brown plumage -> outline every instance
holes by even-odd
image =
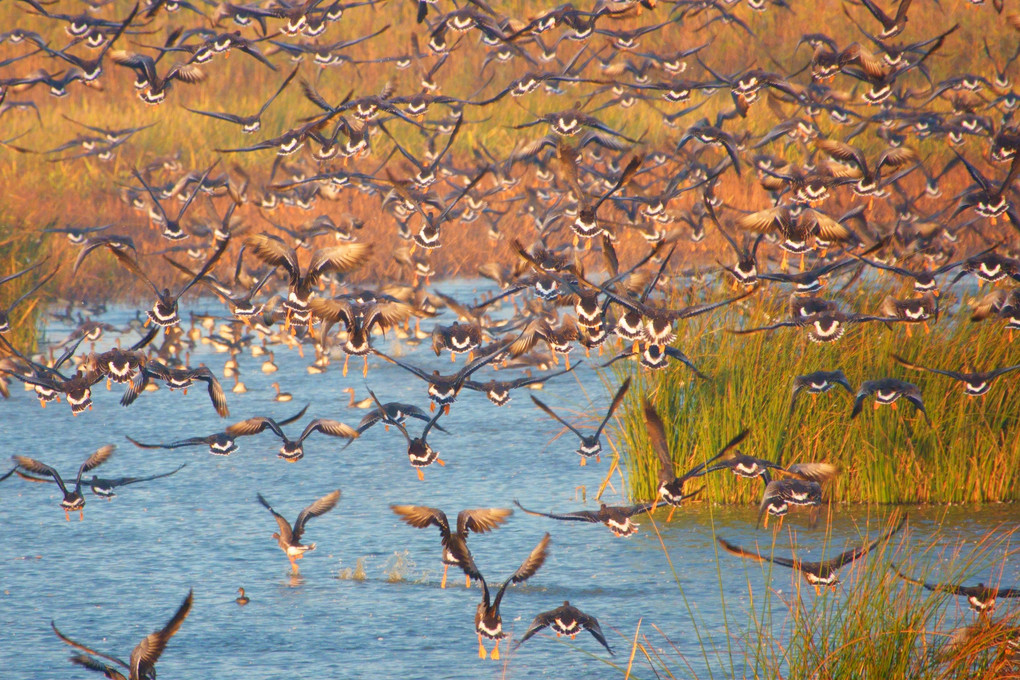
[[[107,445],[100,448],[81,464],[77,474],[74,487],[69,490],[59,473],[55,469],[48,465],[26,456],[16,455],[11,457],[20,469],[33,473],[52,477],[59,487],[64,496],[61,505],[65,512],[65,518],[69,521],[71,511],[80,511],[80,521],[83,520],[83,509],[85,505],[85,500],[81,490],[83,474],[96,468],[107,461],[114,451],[115,446]]]
[[[65,643],[87,653],[70,658],[71,662],[102,673],[114,680],[148,680],[156,677],[155,665],[165,649],[169,641],[177,632],[190,612],[193,600],[193,591],[189,590],[188,594],[175,613],[163,628],[148,635],[139,642],[132,651],[127,663],[114,656],[99,652],[66,636],[51,622],[51,626],[55,634]],[[127,678],[115,668],[93,657],[99,657],[113,662],[128,671]]]
[[[467,546],[468,532],[486,533],[500,527],[513,512],[511,509],[491,508],[465,509],[458,513],[456,531],[452,531],[445,513],[438,509],[424,506],[404,505],[390,505],[391,510],[400,517],[402,521],[415,528],[426,528],[430,526],[437,526],[440,532],[443,549],[444,574],[441,583],[441,588],[445,588],[449,565],[460,565],[450,544],[455,542],[460,544],[455,553],[470,553]],[[466,587],[470,587],[470,575],[466,575]]]
[[[458,564],[468,577],[481,581],[483,593],[482,601],[476,606],[475,625],[479,643],[479,658],[486,658],[487,653],[482,641],[483,636],[497,642],[491,654],[491,659],[499,660],[499,643],[506,635],[502,628],[502,622],[499,607],[507,587],[512,583],[522,583],[535,574],[546,560],[550,536],[547,532],[517,570],[503,582],[493,600],[486,581],[474,562],[470,553],[466,551],[466,544],[455,542],[448,544]]]
[[[332,510],[338,503],[342,491],[338,489],[318,499],[301,511],[292,526],[281,514],[274,510],[261,494],[257,493],[257,500],[272,513],[279,526],[279,532],[273,534],[273,538],[277,539],[279,546],[286,554],[290,562],[293,573],[297,574],[299,569],[295,560],[303,558],[304,553],[315,549],[317,544],[302,545],[301,541],[307,522],[312,518],[320,516]]]

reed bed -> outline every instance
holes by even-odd
[[[761,326],[788,316],[786,300],[780,293],[748,298],[743,304],[681,324],[677,344],[711,380],[701,382],[685,367],[675,364],[660,372],[641,373],[620,413],[619,438],[632,497],[648,500],[657,495],[659,463],[648,442],[640,399],[647,392],[663,417],[678,474],[709,458],[745,426],[752,431],[741,447],[747,453],[785,465],[806,461],[835,463],[841,472],[825,491],[827,498],[840,503],[947,503],[1016,501],[1020,496],[1020,479],[1014,472],[1020,464],[1020,440],[1016,435],[1020,413],[1020,394],[1014,373],[1001,377],[985,397],[965,397],[960,383],[943,376],[907,369],[890,358],[895,353],[914,363],[939,369],[962,370],[971,365],[983,370],[1018,363],[1017,350],[997,322],[971,323],[968,309],[978,291],[963,293],[961,285],[942,297],[942,315],[929,334],[917,326],[910,338],[904,325],[863,324],[850,328],[842,339],[830,344],[810,343],[803,329],[785,329],[748,335],[731,335],[725,329]],[[892,376],[917,384],[921,389],[933,427],[906,402],[872,411],[870,397],[858,418],[850,420],[853,398],[839,387],[815,399],[803,392],[790,409],[793,377],[814,371],[842,369],[855,389],[862,381]],[[762,488],[730,474],[716,473],[693,481],[706,487],[701,498],[722,503],[758,503]],[[876,310],[886,291],[874,291],[865,284],[845,296],[845,307],[863,312]],[[720,286],[715,299],[727,293]]]
[[[0,260],[0,278],[16,273],[40,261],[45,252],[42,242],[32,230],[0,213],[0,252],[3,256]],[[35,346],[38,316],[45,307],[48,299],[44,293],[38,293],[23,300],[10,314],[11,331],[4,338],[13,345],[30,349]],[[9,305],[35,286],[38,280],[51,272],[56,265],[47,261],[35,271],[3,284],[0,304],[5,311],[9,311]]]
[[[895,576],[894,569],[937,582],[973,582],[972,574],[1001,570],[1015,555],[1016,527],[1004,527],[973,541],[955,541],[940,531],[918,543],[903,534],[885,542],[859,561],[843,568],[838,589],[817,595],[796,572],[767,563],[743,562],[720,551],[718,562],[721,608],[726,609],[723,577],[729,584],[745,575],[748,600],[726,617],[726,644],[719,643],[692,612],[692,625],[701,646],[701,659],[684,656],[668,633],[651,622],[640,623],[631,640],[624,630],[619,634],[630,643],[630,663],[624,670],[619,660],[605,662],[631,678],[650,677],[649,671],[657,678],[752,677],[757,680],[871,678],[895,678],[905,680],[986,680],[1020,677],[1020,611],[1002,599],[993,614],[980,616],[971,613],[962,599],[948,593],[931,591]],[[681,601],[686,602],[682,581],[675,578]],[[773,543],[771,549],[782,555],[789,552]],[[890,528],[878,521],[870,529]],[[833,553],[843,548],[832,545],[826,552]],[[767,543],[758,548],[768,555]]]

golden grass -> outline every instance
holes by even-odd
[[[46,223],[90,225],[112,221],[150,251],[166,246],[142,216],[118,202],[119,187],[134,183],[129,171],[157,156],[179,152],[186,168],[204,168],[221,157],[220,170],[249,172],[256,186],[266,183],[274,152],[218,155],[213,149],[240,146],[281,133],[318,110],[302,98],[296,83],[267,111],[262,133],[242,136],[234,125],[187,113],[183,107],[253,113],[291,69],[290,60],[275,55],[279,70],[274,73],[237,51],[204,67],[209,79],[195,86],[176,84],[163,106],[147,107],[133,95],[130,72],[109,62],[99,91],[73,84],[66,99],[53,99],[40,88],[8,95],[9,100],[33,100],[40,106],[41,127],[31,113],[7,112],[4,138],[28,131],[14,143],[37,150],[50,148],[82,131],[63,120],[62,114],[87,123],[119,127],[156,124],[132,137],[112,163],[89,159],[52,164],[43,156],[0,149],[0,182],[20,189],[5,196],[8,215],[29,230]],[[858,37],[840,3],[820,3],[791,12],[774,8],[760,15],[741,5],[730,8],[750,24],[757,38],[717,21],[701,31],[709,12],[669,25],[644,40],[637,50],[670,50],[712,42],[701,55],[715,70],[729,74],[750,66],[792,73],[810,59],[809,47],[795,47],[801,35],[823,29],[844,45]],[[911,8],[907,39],[926,37],[959,21],[960,27],[930,61],[934,81],[965,70],[991,75],[979,46],[986,37],[997,54],[1010,54],[1015,40],[990,7],[954,6],[952,17],[932,2]],[[536,95],[465,113],[467,123],[453,148],[459,166],[465,166],[480,142],[500,156],[547,131],[541,126],[519,131],[511,128],[543,113],[568,108],[576,99],[592,109],[611,98],[612,92],[592,96],[598,86],[565,86],[566,96]],[[428,31],[414,23],[414,3],[393,1],[374,8],[353,8],[319,40],[323,42],[353,38],[390,24],[384,35],[347,51],[351,57],[367,59],[409,52],[412,32],[424,47]],[[292,208],[278,210],[273,218],[292,226],[323,212],[349,211],[367,220],[361,238],[376,244],[376,256],[360,276],[369,280],[402,275],[390,254],[399,244],[393,218],[379,211],[377,202],[350,191],[339,207],[322,201],[308,214]],[[397,71],[390,63],[347,65],[323,70],[306,62],[299,76],[313,81],[328,100],[337,101],[351,89],[356,96],[375,93],[389,80],[401,96],[419,91],[417,70]],[[464,98],[481,89],[487,96],[524,71],[518,60],[508,64],[492,63],[479,75],[485,48],[468,32],[439,74],[443,93]],[[478,264],[507,253],[506,241],[489,242],[480,224],[446,226],[442,246],[431,258],[441,275],[473,275]],[[660,113],[643,102],[631,109],[608,108],[597,114],[610,126],[642,137],[649,147],[670,148],[681,132],[664,127]],[[73,284],[66,269],[55,283],[58,290],[119,297],[139,287],[130,277],[110,275],[106,261],[98,257]],[[57,47],[66,41],[61,24],[25,13],[19,2],[0,5],[0,24],[40,31]],[[717,192],[739,207],[758,210],[768,202],[750,171],[743,178],[727,177]],[[127,36],[117,48],[140,49],[137,44],[159,44],[172,26],[203,24],[193,13],[160,14],[151,25],[153,35]],[[760,135],[778,122],[774,111],[761,101],[753,106],[746,120],[728,124]],[[617,20],[605,19],[601,26],[631,28],[667,20],[671,6],[661,5],[655,11]],[[516,215],[516,204],[500,202],[515,195],[511,192],[494,200],[494,208],[511,210],[501,228],[528,239],[533,227]],[[681,128],[730,104],[729,94],[722,90],[681,123]],[[690,261],[704,261],[719,249],[722,242],[713,237],[680,253]],[[530,2],[493,3],[497,11],[524,20],[538,12]],[[36,56],[7,68],[21,75],[39,67],[60,70],[57,60]],[[375,169],[390,144],[379,136],[372,156],[349,167],[361,171]],[[924,142],[920,148],[929,166],[938,168],[950,154],[946,148]],[[411,148],[421,149],[420,136],[403,123],[389,126]],[[645,247],[640,236],[622,233],[620,252],[625,258]],[[250,204],[236,213],[255,231],[269,228]],[[589,51],[609,56],[608,39],[598,35],[590,41]],[[409,174],[408,165],[396,156],[388,165],[398,177]],[[63,259],[74,250],[50,238],[51,253]],[[846,133],[827,120],[818,121],[826,135],[842,136]],[[24,46],[0,45],[0,59],[22,53]],[[190,215],[193,220],[211,215],[202,199]],[[580,47],[568,39],[558,49],[564,59]],[[125,16],[129,3],[119,2],[106,15]],[[670,206],[674,211],[690,205],[694,197],[688,194]],[[792,159],[804,158],[804,150],[792,146],[782,153]],[[861,8],[847,6],[847,11],[871,27]],[[583,74],[606,80],[593,61]],[[892,213],[879,205],[871,219],[889,219]],[[153,266],[158,279],[172,278],[157,261]],[[947,195],[967,182],[955,178],[945,190]],[[927,108],[945,112],[949,105],[940,99]],[[871,150],[878,144],[863,135],[856,140]],[[904,79],[914,87],[924,81],[913,73]],[[159,65],[164,68],[179,56],[171,54]],[[656,109],[669,112],[671,106],[659,100]],[[700,73],[692,61],[688,75]],[[848,78],[836,84],[852,86]]]

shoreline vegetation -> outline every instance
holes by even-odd
[[[679,595],[676,605],[688,610],[706,673],[697,672],[698,663],[681,652],[679,645],[650,618],[638,622],[635,632],[616,631],[629,652],[602,661],[624,673],[625,678],[731,678],[836,680],[846,678],[896,678],[902,680],[992,680],[1020,677],[1020,611],[1006,606],[980,616],[967,610],[965,599],[947,592],[927,589],[896,575],[897,570],[930,581],[972,582],[973,573],[1003,573],[1006,563],[1017,556],[1017,527],[1004,527],[972,541],[956,540],[940,531],[925,537],[923,545],[910,547],[909,525],[905,533],[881,543],[865,557],[841,569],[839,586],[816,595],[795,570],[733,558],[720,549],[716,554],[720,607],[727,612],[724,646],[709,641],[710,632],[691,605],[660,533],[658,537]],[[747,581],[747,599],[727,604],[722,582],[743,579]],[[757,546],[762,555],[789,555],[780,531]],[[872,516],[861,533],[892,527],[897,511],[886,521]],[[822,543],[829,556],[844,547],[832,544],[828,529]]]
[[[851,327],[843,338],[833,343],[811,343],[802,328],[785,328],[747,335],[734,335],[727,330],[770,324],[787,316],[785,296],[775,295],[684,324],[675,343],[710,380],[702,380],[676,361],[663,370],[634,375],[635,387],[620,410],[617,435],[630,493],[635,500],[650,501],[657,492],[659,463],[647,437],[639,395],[647,393],[662,415],[678,474],[708,459],[742,428],[751,428],[740,450],[777,463],[823,462],[836,465],[840,473],[823,488],[826,500],[838,503],[926,504],[1018,501],[1020,495],[1020,439],[1016,435],[1020,421],[1020,392],[1005,376],[983,396],[967,397],[961,383],[948,377],[906,368],[891,358],[894,354],[920,365],[948,370],[984,370],[1016,363],[1015,347],[997,322],[970,322],[970,306],[983,292],[957,285],[941,297],[942,314],[929,335],[919,325],[909,338],[902,323],[890,329],[876,323]],[[792,377],[815,371],[843,369],[855,392],[862,381],[894,376],[919,386],[932,426],[907,403],[873,409],[868,399],[860,416],[850,419],[855,396],[838,387],[815,398],[803,391],[791,407]],[[716,473],[687,482],[690,487],[705,485],[701,499],[723,503],[758,504],[763,484],[726,473]],[[859,289],[844,295],[846,306],[860,313],[877,309],[887,290]]]

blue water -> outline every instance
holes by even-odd
[[[306,442],[304,459],[292,465],[277,459],[278,440],[267,434],[240,439],[240,450],[227,458],[213,457],[202,447],[169,451],[136,449],[124,437],[159,442],[209,434],[254,414],[286,417],[311,402],[306,418],[286,430],[297,433],[312,417],[329,417],[354,425],[366,411],[347,407],[346,386],[367,397],[359,360],[343,378],[337,361],[323,375],[309,375],[297,352],[276,349],[277,374],[261,373],[263,358],[239,357],[247,394],[227,394],[232,416],[218,419],[203,390],[145,393],[127,410],[117,404],[123,388],[96,386],[93,410],[73,419],[64,402],[42,410],[33,395],[14,384],[11,398],[0,405],[0,431],[8,453],[35,456],[70,476],[90,453],[107,442],[118,445],[115,455],[96,473],[109,477],[154,474],[188,463],[176,476],[124,488],[110,502],[88,495],[84,521],[64,521],[56,487],[10,479],[0,485],[0,678],[33,679],[95,677],[65,661],[72,651],[50,632],[51,618],[67,634],[125,659],[141,637],[163,626],[191,587],[196,592],[192,612],[158,663],[160,677],[181,679],[218,677],[525,678],[605,678],[622,676],[595,640],[585,633],[572,642],[542,633],[499,661],[478,660],[473,618],[480,590],[465,591],[462,573],[451,571],[447,590],[438,588],[442,570],[437,529],[413,530],[389,511],[389,503],[431,504],[453,516],[464,507],[510,507],[514,497],[529,508],[556,512],[598,507],[593,497],[610,466],[609,446],[600,463],[581,467],[570,436],[550,441],[560,430],[519,390],[508,407],[496,408],[481,394],[464,391],[442,424],[451,432],[429,437],[447,466],[430,466],[422,483],[409,465],[400,433],[376,426],[341,454],[342,441],[313,434]],[[505,630],[519,638],[535,615],[567,600],[598,618],[617,655],[612,662],[624,666],[636,625],[681,676],[687,666],[651,624],[664,632],[700,677],[744,676],[740,655],[703,658],[698,634],[724,654],[729,641],[719,599],[724,597],[733,634],[747,628],[748,584],[758,599],[768,586],[790,595],[795,581],[788,570],[776,569],[769,585],[758,565],[716,552],[713,531],[743,546],[770,545],[770,532],[754,530],[755,508],[721,508],[701,503],[664,524],[665,510],[655,514],[680,586],[646,517],[637,536],[617,539],[602,525],[563,523],[518,512],[498,531],[468,539],[476,562],[494,584],[509,576],[547,530],[553,535],[548,562],[526,585],[511,587],[502,605]],[[786,554],[795,535],[800,556],[818,560],[828,539],[828,555],[880,532],[891,508],[836,508],[830,535],[794,516],[778,537],[777,554]],[[938,528],[947,545],[972,544],[978,536],[1017,519],[1015,506],[913,509],[907,542],[925,546]],[[258,490],[290,520],[313,500],[338,487],[344,493],[336,510],[309,523],[305,541],[319,544],[300,564],[302,577],[294,579],[274,538],[274,519],[254,498]],[[541,398],[561,413],[604,408],[611,395],[588,365],[547,383]],[[366,383],[384,400],[427,404],[424,382],[374,357]],[[1010,584],[1020,581],[1018,563],[993,559],[971,575],[980,580]],[[402,349],[410,362],[452,373],[448,356],[436,358],[426,343]],[[218,373],[228,357],[200,344],[191,354],[191,365],[204,362]],[[438,289],[466,300],[489,284],[463,281],[438,285]],[[610,503],[628,502],[618,473],[603,498]],[[115,308],[100,319],[122,326],[134,313]],[[291,403],[274,403],[273,381],[296,396]],[[209,301],[190,301],[182,312],[216,309]],[[654,677],[639,653],[634,676]],[[252,600],[243,609],[233,602],[240,585]],[[46,336],[58,340],[67,330],[54,321]],[[362,561],[365,580],[347,576]],[[375,344],[398,352],[392,336]]]

